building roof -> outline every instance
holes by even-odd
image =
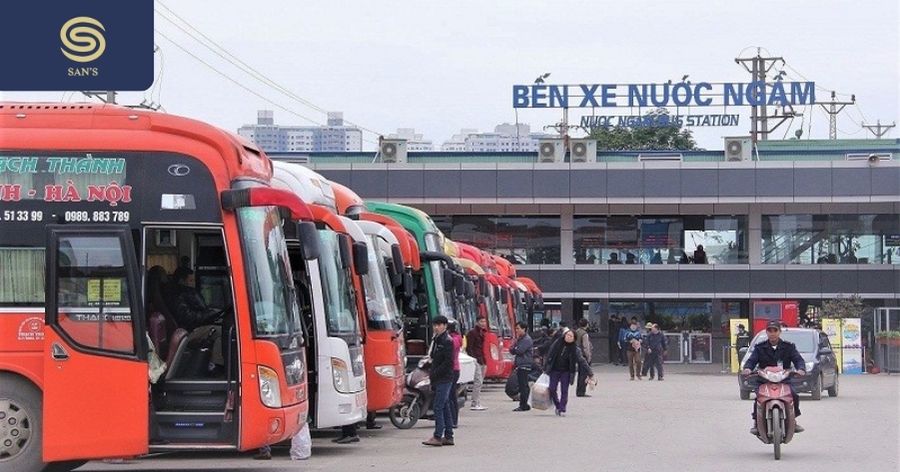
[[[844,161],[847,154],[890,153],[893,159],[900,159],[900,139],[868,139],[864,140],[794,140],[762,141],[757,144],[758,161]],[[407,155],[407,162],[412,164],[493,163],[534,163],[538,161],[538,152],[476,152],[454,151],[422,152],[409,151]],[[317,164],[377,163],[375,151],[363,152],[268,152],[271,158],[286,160],[299,160]],[[639,154],[651,154],[655,152],[680,153],[684,162],[716,162],[725,161],[724,150],[667,151],[614,151],[598,150],[597,155],[597,162],[637,162]]]

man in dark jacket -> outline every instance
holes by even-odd
[[[434,393],[433,408],[435,423],[434,435],[422,444],[429,446],[454,446],[452,412],[450,408],[449,399],[453,391],[453,380],[454,376],[453,365],[453,343],[447,332],[448,319],[444,316],[437,316],[432,320],[434,336],[429,357],[431,361],[431,368],[429,376],[432,389]]]
[[[647,375],[649,371],[649,379],[654,380],[654,370],[661,382],[663,379],[663,357],[667,349],[667,341],[665,336],[660,330],[658,324],[652,324],[650,331],[646,338],[646,354],[642,371],[642,375]]]
[[[521,321],[516,324],[515,330],[516,334],[516,340],[514,345],[510,349],[510,353],[515,356],[514,364],[516,371],[519,393],[519,407],[512,411],[527,411],[531,409],[528,403],[529,390],[528,381],[534,361],[533,350],[533,343],[531,338],[527,333],[527,324]]]
[[[619,365],[619,355],[618,340],[619,328],[620,328],[618,315],[611,315],[608,322],[608,338],[609,358],[609,362],[615,365]]]
[[[805,375],[805,362],[793,343],[780,339],[781,326],[779,321],[771,321],[766,327],[767,340],[759,343],[754,346],[751,354],[743,366],[742,374],[746,376],[751,374],[753,369],[764,369],[768,367],[781,366],[785,369],[789,369],[793,365],[797,375],[801,376]],[[800,416],[799,399],[793,384],[789,382],[794,404],[795,418]],[[757,402],[753,401],[753,416],[754,422],[750,432],[755,435],[760,434],[755,423]],[[795,422],[795,432],[799,433],[805,431],[799,424]],[[758,378],[754,377],[755,382],[759,382]]]
[[[576,338],[576,345],[581,351],[584,358],[589,366],[592,361],[593,349],[588,331],[589,324],[586,318],[582,318],[577,321]],[[576,397],[587,397],[587,378],[588,374],[585,369],[579,368],[577,373],[578,375],[576,383]]]
[[[199,327],[207,325],[213,321],[219,312],[208,307],[206,302],[196,288],[195,276],[192,269],[180,266],[174,273],[173,278],[174,285],[169,288],[168,295],[166,302],[175,319],[176,324],[190,332]]]
[[[482,388],[485,375],[486,362],[484,350],[484,342],[487,331],[487,319],[483,316],[479,316],[474,327],[466,334],[466,353],[476,360],[475,371],[472,394],[472,405],[471,410],[477,411],[487,410],[480,402]]]

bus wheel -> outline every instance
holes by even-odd
[[[54,462],[46,465],[42,472],[70,472],[87,463],[89,461],[79,460],[74,461]]]
[[[41,420],[42,402],[40,391],[29,382],[17,376],[0,374],[0,468],[5,470],[28,471],[37,471],[43,469],[42,452],[42,424]]]

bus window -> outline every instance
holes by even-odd
[[[61,235],[57,241],[58,253],[57,285],[58,299],[58,324],[74,343],[83,347],[126,354],[135,354],[134,335],[126,267],[121,240],[114,235]]]
[[[39,305],[44,303],[45,284],[44,275],[45,256],[43,248],[15,247],[0,247],[0,267],[4,268],[0,273],[0,306],[7,305],[18,306]]]

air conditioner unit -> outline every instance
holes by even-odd
[[[407,162],[407,140],[401,139],[382,139],[380,146],[380,154],[383,162],[388,163],[403,163]]]
[[[538,147],[538,162],[545,163],[564,162],[565,150],[563,139],[554,138],[552,139],[540,139]]]
[[[683,161],[683,153],[667,152],[656,152],[652,153],[638,153],[638,161],[642,162],[657,161],[666,161],[679,162]]]
[[[752,137],[725,137],[724,147],[725,159],[727,161],[748,161],[752,160],[753,146]]]
[[[893,154],[889,152],[878,152],[874,153],[849,153],[845,154],[845,159],[848,161],[868,161],[872,163],[880,161],[888,161],[892,160]]]
[[[570,139],[570,162],[595,162],[597,154],[597,141],[594,139]]]

